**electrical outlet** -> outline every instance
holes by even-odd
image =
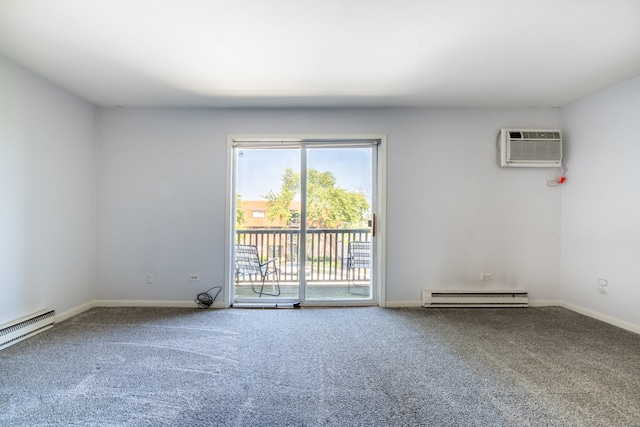
[[[199,275],[197,274],[190,274],[189,277],[189,281],[199,281]]]
[[[607,279],[599,278],[598,281],[599,287],[598,292],[602,294],[607,294],[608,292],[608,281]]]
[[[146,283],[149,284],[153,284],[154,278],[154,277],[153,273],[147,273],[146,276]]]
[[[492,281],[493,279],[493,273],[481,273],[480,278],[481,281]]]

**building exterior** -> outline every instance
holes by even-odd
[[[248,201],[240,201],[240,206],[238,207],[244,214],[244,223],[238,228],[247,229],[274,229],[297,228],[297,224],[289,222],[288,223],[277,219],[270,221],[267,217],[267,200],[250,200]],[[290,210],[300,212],[300,201],[293,201],[290,206]]]

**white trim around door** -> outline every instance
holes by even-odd
[[[287,134],[283,135],[263,134],[234,134],[227,137],[226,184],[225,251],[225,282],[224,301],[226,307],[230,307],[233,303],[235,272],[234,263],[236,199],[235,194],[236,181],[235,183],[236,164],[235,147],[242,146],[258,148],[262,146],[283,148],[304,146],[309,147],[338,147],[361,143],[372,142],[377,146],[374,169],[374,180],[375,196],[371,208],[375,215],[375,262],[371,272],[371,281],[375,283],[373,299],[367,303],[361,304],[355,301],[352,305],[369,305],[373,303],[382,307],[386,306],[386,151],[387,137],[383,134]],[[304,305],[345,305],[343,301],[333,302],[312,302],[306,301]]]

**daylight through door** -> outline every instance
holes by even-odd
[[[232,247],[233,270],[232,303],[266,304],[283,303],[300,303],[308,305],[368,305],[376,303],[375,280],[375,235],[376,157],[379,140],[352,140],[235,141],[233,148],[233,198],[235,202]]]

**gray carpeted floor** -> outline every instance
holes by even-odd
[[[200,310],[161,308],[96,308],[56,325],[53,329],[0,351],[0,426],[201,426],[212,425],[249,426],[289,425],[304,426],[627,426],[640,425],[640,336],[560,308],[496,309],[401,309],[353,308],[281,310]]]

